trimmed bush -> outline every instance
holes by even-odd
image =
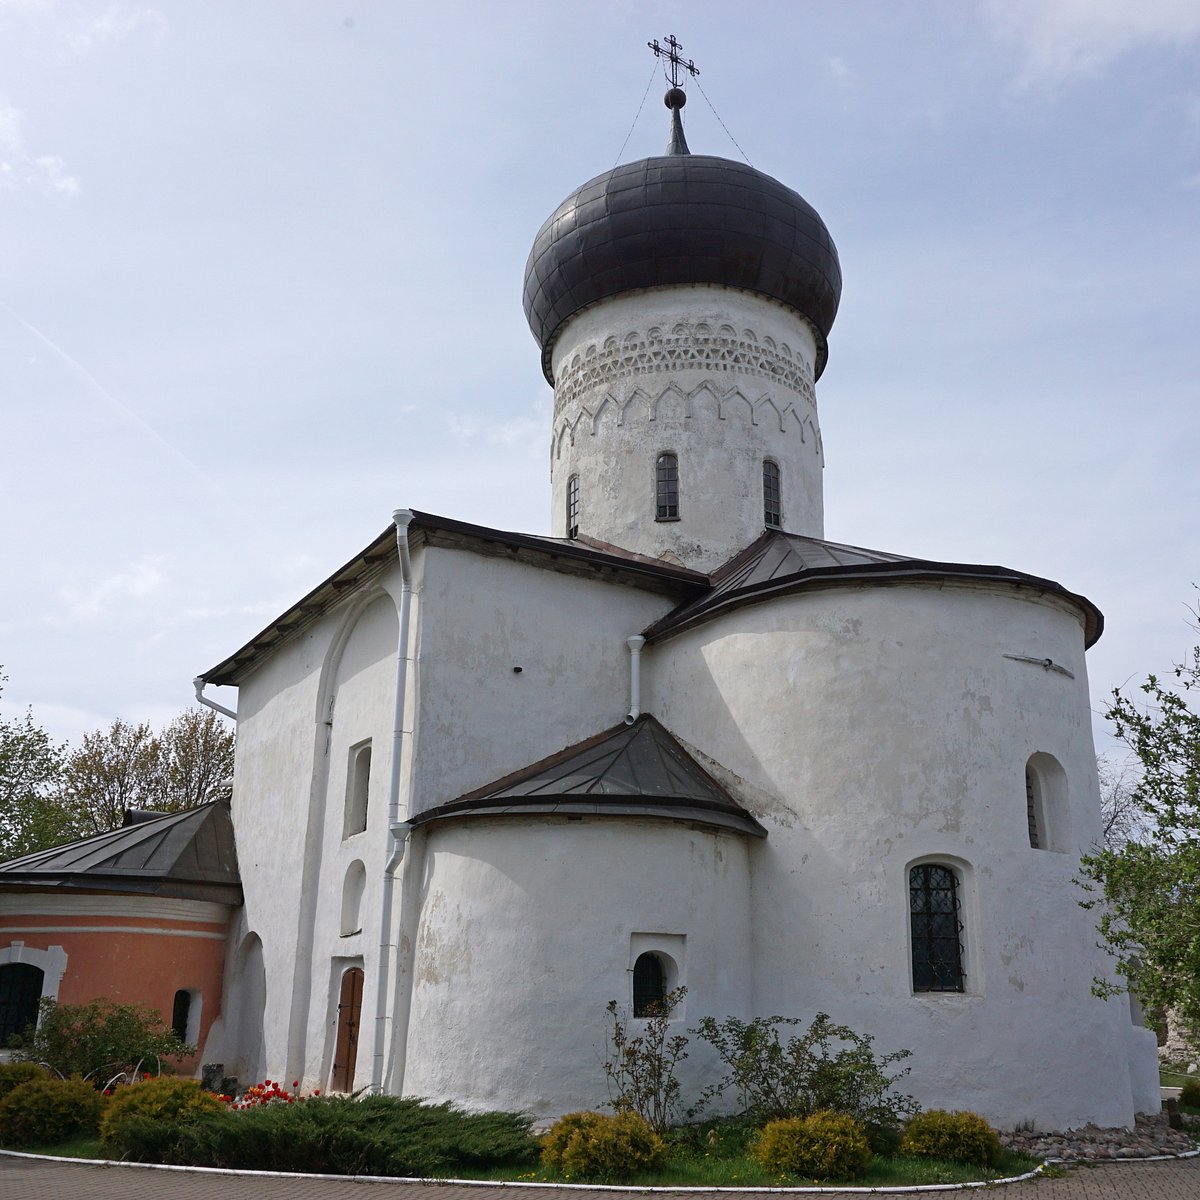
[[[135,1116],[158,1122],[184,1123],[204,1112],[221,1112],[224,1107],[218,1097],[201,1089],[198,1081],[174,1077],[161,1077],[142,1081],[117,1089],[107,1106],[99,1126],[102,1140],[107,1144],[115,1139],[122,1124]]]
[[[1188,1078],[1182,1085],[1178,1103],[1191,1108],[1200,1108],[1200,1079],[1194,1078]]]
[[[374,1095],[359,1100],[338,1096],[275,1103],[234,1111],[206,1112],[177,1125],[132,1116],[114,1130],[112,1144],[128,1160],[257,1170],[402,1176],[447,1176],[457,1170],[526,1165],[537,1160],[538,1142],[530,1135],[528,1117],[504,1112],[468,1114],[446,1105],[429,1105],[416,1100]]]
[[[627,1179],[639,1172],[661,1167],[666,1155],[665,1144],[644,1119],[633,1112],[622,1112],[613,1117],[591,1112],[578,1112],[565,1115],[553,1125],[542,1141],[542,1161],[544,1166],[568,1179],[609,1182]]]
[[[78,1077],[65,1080],[43,1076],[18,1084],[0,1102],[0,1137],[5,1145],[53,1144],[77,1132],[93,1132],[97,1130],[104,1103],[103,1097],[86,1081]]]
[[[8,1095],[14,1088],[28,1081],[47,1077],[45,1072],[39,1065],[29,1062],[0,1063],[0,1100]]]
[[[846,1114],[823,1110],[804,1117],[779,1119],[766,1124],[752,1148],[752,1155],[767,1171],[816,1178],[853,1179],[869,1166],[873,1156],[863,1125]]]
[[[914,1117],[908,1124],[900,1144],[899,1153],[905,1157],[942,1159],[962,1163],[991,1167],[996,1166],[1003,1151],[998,1137],[983,1117],[971,1112],[950,1112],[942,1110],[928,1110]]]

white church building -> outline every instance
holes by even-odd
[[[383,534],[197,683],[238,688],[233,817],[244,902],[232,915],[222,1001],[201,1056],[246,1081],[265,1075],[324,1089],[377,1089],[547,1117],[604,1104],[605,1003],[615,998],[637,1015],[661,992],[686,984],[678,1030],[703,1017],[830,1014],[890,1050],[912,1050],[906,1089],[928,1106],[975,1109],[999,1126],[1121,1125],[1159,1107],[1154,1035],[1135,1021],[1136,1005],[1093,998],[1091,980],[1111,969],[1072,878],[1101,826],[1084,651],[1102,634],[1098,608],[1058,583],[999,566],[940,562],[824,540],[823,451],[815,393],[842,287],[837,252],[820,215],[789,187],[743,163],[688,152],[679,117],[684,93],[672,88],[669,152],[611,169],[572,192],[537,233],[525,275],[524,305],[555,400],[550,445],[552,524],[549,535],[508,532],[401,508]],[[714,1068],[694,1039],[683,1082],[693,1094]]]

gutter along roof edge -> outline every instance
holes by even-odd
[[[631,556],[599,550],[579,542],[496,529],[413,510],[413,519],[408,528],[433,545],[448,545],[438,535],[450,535],[465,549],[487,554],[485,546],[501,546],[516,554],[530,554],[532,564],[553,568],[556,560],[610,573],[631,583],[651,583],[680,593],[708,588],[707,575],[665,563],[658,565],[642,556]],[[354,591],[380,575],[397,557],[394,525],[390,527],[227,658],[197,677],[214,686],[235,685],[257,662],[262,655],[281,646]]]
[[[1104,619],[1100,610],[1084,596],[1069,591],[1057,582],[999,566],[944,563],[928,560],[909,559],[896,562],[871,563],[807,569],[732,590],[706,604],[707,597],[685,602],[641,631],[650,645],[656,644],[734,609],[805,591],[869,585],[896,586],[908,583],[971,582],[1034,590],[1055,596],[1073,605],[1083,617],[1086,650],[1094,645],[1103,633]]]

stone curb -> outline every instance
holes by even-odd
[[[136,1163],[113,1160],[75,1159],[5,1150],[0,1150],[0,1156],[64,1164],[74,1164],[112,1168],[141,1169],[232,1177],[391,1184],[445,1185],[502,1189],[523,1188],[547,1190],[654,1194],[712,1195],[731,1194],[897,1194],[954,1191],[996,1187],[1030,1180],[1042,1174],[1046,1164],[1020,1175],[992,1180],[957,1183],[871,1187],[842,1186],[752,1187],[686,1187],[555,1183],[531,1181],[501,1181],[448,1178],[397,1177],[244,1170]]]
[[[1190,1151],[1135,1158],[1092,1160],[1050,1158],[1033,1170],[1019,1175],[992,1180],[956,1183],[870,1187],[843,1186],[751,1187],[723,1188],[552,1183],[548,1182],[356,1175],[352,1176],[314,1173],[261,1171],[135,1163],[112,1160],[75,1159],[0,1149],[0,1156],[53,1163],[188,1173],[240,1178],[270,1178],[319,1181],[392,1184],[444,1185],[501,1189],[524,1188],[546,1190],[689,1195],[754,1194],[784,1195],[801,1194],[908,1194],[968,1190],[1002,1186],[1031,1180],[1041,1175],[1047,1165],[1071,1167],[1085,1164],[1092,1167],[1114,1163],[1142,1163],[1194,1158],[1200,1155],[1199,1148]]]

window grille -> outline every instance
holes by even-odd
[[[9,1045],[13,1037],[21,1034],[38,1020],[38,1009],[44,981],[44,973],[42,969],[27,963],[8,963],[0,966],[0,1048]]]
[[[781,526],[781,478],[779,465],[770,459],[763,461],[763,487],[764,523],[767,527],[776,528]]]
[[[649,952],[639,955],[635,963],[633,973],[633,1017],[649,1017],[655,1015],[666,995],[665,976],[662,962],[658,955]]]
[[[656,521],[677,520],[679,516],[679,485],[677,456],[672,453],[663,453],[658,456],[656,463]]]
[[[580,506],[580,488],[578,475],[571,475],[567,482],[566,505],[566,537],[573,539],[578,535],[579,514]]]
[[[1027,818],[1029,842],[1032,848],[1040,848],[1038,820],[1036,782],[1033,770],[1027,766],[1025,773],[1025,783],[1027,806]]]
[[[937,864],[921,864],[910,870],[910,910],[913,988],[916,992],[961,992],[965,989],[962,955],[960,908],[957,877],[951,868]]]

